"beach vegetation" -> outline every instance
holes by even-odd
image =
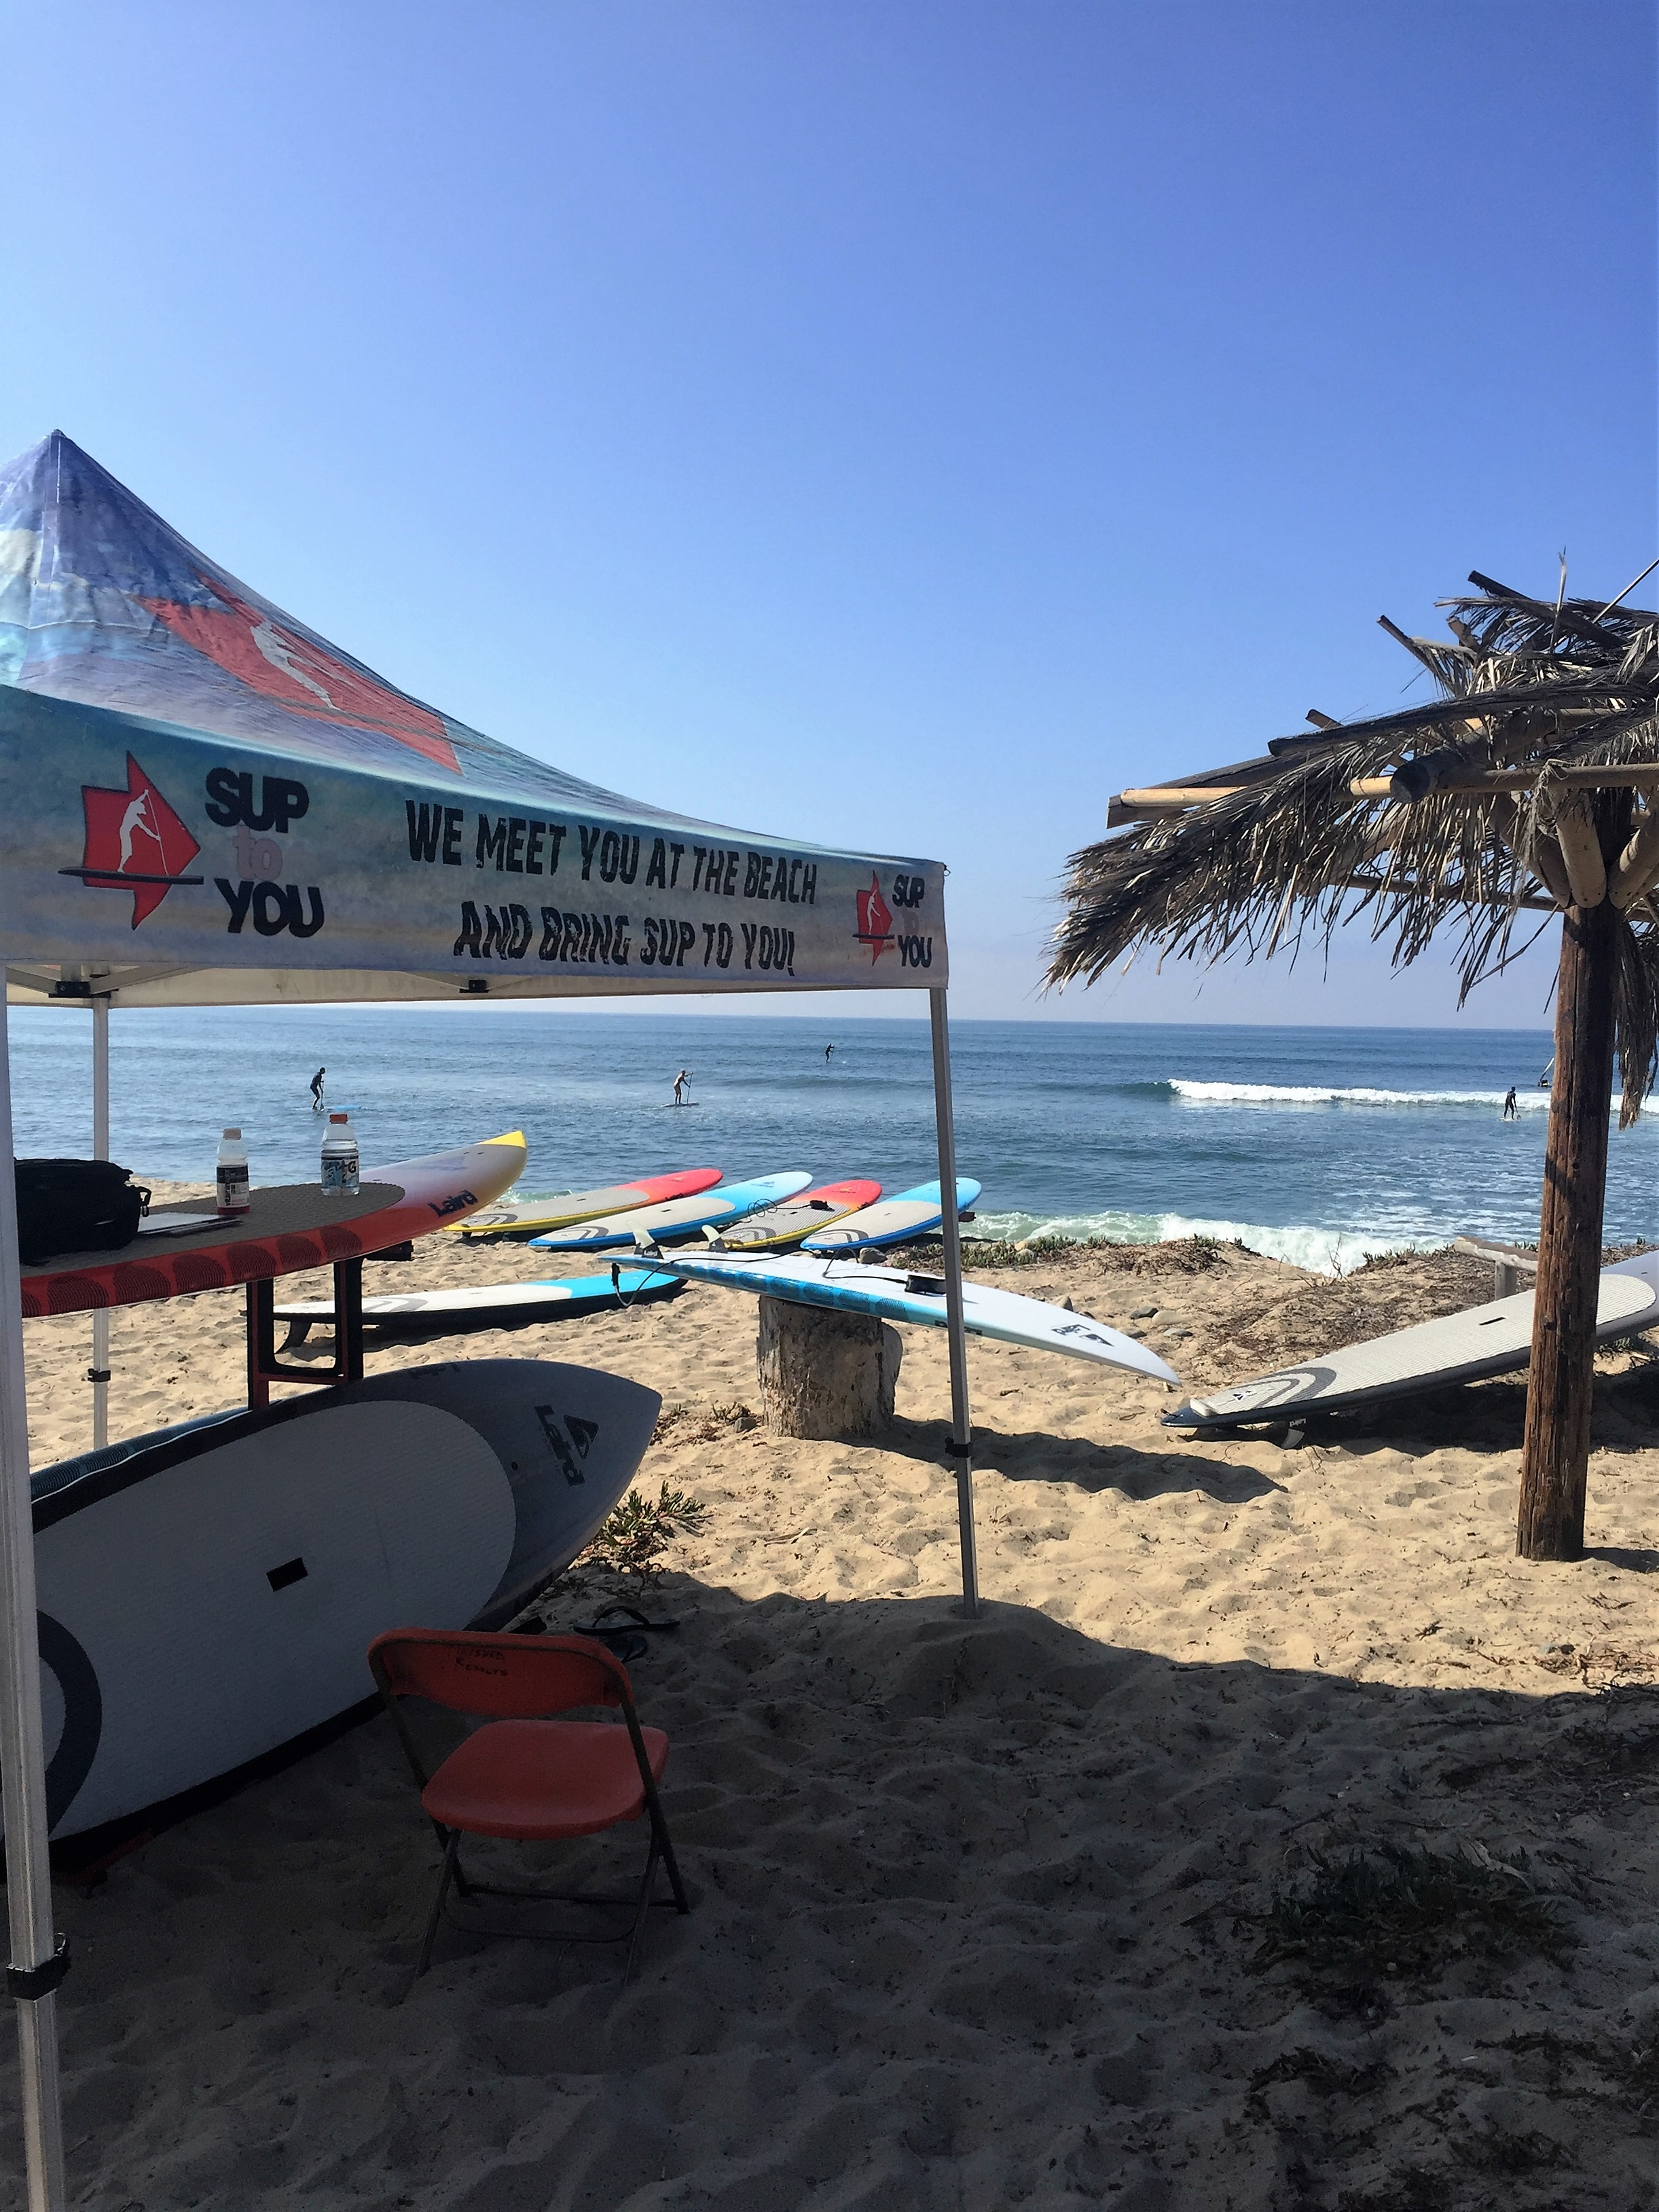
[[[1469,1843],[1450,1850],[1385,1843],[1336,1852],[1313,1851],[1306,1871],[1273,1889],[1266,1912],[1254,1917],[1262,1938],[1251,1964],[1260,1970],[1292,1958],[1318,1968],[1376,1976],[1427,1977],[1464,1957],[1504,1958],[1534,1953],[1562,1961],[1576,1942],[1561,1899],[1539,1887],[1524,1851],[1510,1859]]]
[[[961,1249],[963,1271],[1027,1268],[1060,1263],[1079,1257],[1090,1260],[1103,1271],[1188,1274],[1212,1272],[1226,1266],[1229,1253],[1247,1249],[1238,1239],[1230,1243],[1203,1234],[1157,1243],[1130,1243],[1103,1237],[1073,1238],[1060,1235],[1040,1235],[1026,1240],[963,1238]],[[945,1258],[942,1242],[930,1240],[896,1248],[884,1255],[892,1264],[918,1269],[941,1270]]]
[[[599,1567],[642,1583],[653,1583],[663,1572],[670,1547],[679,1540],[703,1533],[708,1510],[706,1501],[672,1487],[665,1478],[654,1499],[633,1486],[605,1520],[575,1565]]]

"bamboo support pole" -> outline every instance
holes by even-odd
[[[1659,878],[1659,806],[1647,811],[1621,854],[1610,881],[1609,894],[1614,908],[1623,912],[1637,902]]]
[[[1549,780],[1559,788],[1581,791],[1659,788],[1659,763],[1630,763],[1557,769]],[[1493,769],[1451,776],[1434,787],[1431,796],[1476,797],[1492,793],[1529,791],[1540,782],[1542,771],[1535,767]],[[1409,799],[1409,795],[1396,789],[1393,776],[1352,778],[1348,787],[1353,797]]]
[[[1517,1522],[1517,1553],[1531,1559],[1571,1560],[1583,1554],[1611,1088],[1614,1052],[1613,1007],[1620,919],[1610,900],[1589,908],[1573,906],[1564,915],[1555,1020],[1555,1056],[1540,1212],[1540,1233]],[[1628,802],[1611,793],[1597,802],[1596,823],[1604,850],[1618,850],[1628,828]]]
[[[1553,834],[1541,831],[1532,842],[1526,852],[1526,864],[1551,892],[1554,904],[1564,911],[1574,902],[1564,854]]]
[[[1246,785],[1227,786],[1157,787],[1127,790],[1115,795],[1115,805],[1149,813],[1177,812],[1199,805],[1234,797],[1253,787]]]
[[[1152,787],[1127,789],[1115,795],[1110,804],[1121,817],[1131,813],[1153,818],[1235,798],[1255,787],[1250,783]],[[1421,796],[1476,799],[1502,793],[1528,792],[1539,783],[1541,772],[1536,769],[1473,769],[1449,775]],[[1609,789],[1659,790],[1659,763],[1636,763],[1601,767],[1563,769],[1556,771],[1551,781],[1561,789],[1585,792]],[[1421,800],[1398,785],[1393,775],[1351,779],[1350,795],[1367,799],[1390,799],[1409,805]]]
[[[1595,823],[1581,803],[1563,806],[1555,821],[1555,836],[1562,854],[1574,905],[1585,908],[1599,907],[1606,898],[1607,885],[1607,869]]]

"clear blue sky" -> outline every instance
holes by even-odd
[[[524,749],[690,813],[948,860],[958,1012],[1030,1013],[1065,854],[1098,833],[1110,789],[1241,756],[1317,708],[1339,715],[1388,706],[1413,674],[1376,616],[1423,629],[1472,566],[1541,591],[1565,544],[1577,587],[1613,593],[1659,550],[1656,503],[1656,21],[1653,0],[1366,0],[1366,4],[1118,4],[1116,0],[678,0],[678,4],[66,3],[11,17],[6,160],[12,206],[0,370],[0,454],[62,427],[216,558],[417,695]],[[1309,969],[1152,975],[1046,1004],[1067,1018],[1449,1019],[1449,969],[1433,956],[1403,982],[1355,946],[1323,989]],[[1536,962],[1480,996],[1477,1021],[1537,1020],[1549,965]]]

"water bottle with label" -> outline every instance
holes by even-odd
[[[345,1112],[336,1112],[329,1115],[327,1131],[321,1149],[321,1187],[325,1197],[356,1196],[360,1188],[359,1144]]]
[[[216,1179],[217,1209],[222,1215],[236,1215],[250,1208],[250,1179],[246,1152],[240,1127],[224,1127],[217,1156]]]

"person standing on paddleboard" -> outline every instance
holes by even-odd
[[[681,1106],[686,1103],[684,1093],[690,1078],[690,1069],[682,1068],[674,1080],[672,1102],[675,1106]]]
[[[323,1103],[324,1081],[326,1067],[320,1066],[312,1079],[310,1086],[313,1112],[321,1110]]]
[[[1507,1121],[1518,1118],[1517,1094],[1516,1087],[1512,1085],[1508,1090],[1504,1104],[1502,1118]]]

